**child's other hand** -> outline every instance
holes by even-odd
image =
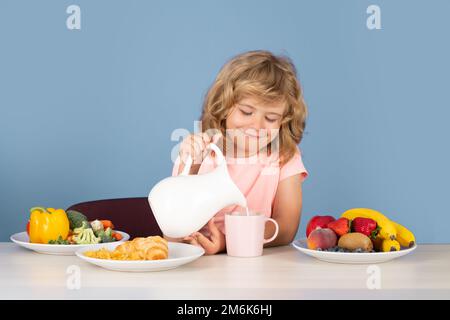
[[[185,164],[189,154],[191,156],[194,164],[201,164],[207,153],[207,145],[210,143],[217,143],[221,137],[221,133],[218,133],[211,137],[205,132],[201,133],[191,134],[186,137],[183,141],[180,146],[179,153],[181,160]]]
[[[212,255],[224,251],[226,247],[225,236],[218,228],[214,222],[214,217],[208,223],[208,227],[211,234],[210,238],[208,238],[200,232],[196,232],[188,237],[184,238],[184,242],[199,246],[204,248],[206,255]]]

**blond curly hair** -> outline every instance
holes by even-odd
[[[210,129],[221,130],[223,137],[226,137],[226,119],[235,104],[245,97],[251,96],[266,102],[280,101],[288,105],[282,118],[279,132],[278,147],[280,165],[284,164],[294,156],[298,145],[302,139],[307,115],[307,109],[295,67],[291,59],[285,56],[277,56],[268,51],[259,50],[242,53],[229,60],[222,68],[206,94],[200,119],[202,132],[213,131]],[[268,148],[270,149],[270,142]]]

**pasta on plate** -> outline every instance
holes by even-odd
[[[87,251],[84,253],[87,257],[100,259],[119,260],[159,260],[168,258],[168,241],[159,236],[150,236],[148,237],[137,237],[130,241],[126,241],[118,246],[112,251],[103,248],[95,251]]]

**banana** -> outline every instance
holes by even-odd
[[[347,210],[340,216],[351,220],[360,217],[369,218],[377,222],[377,225],[381,228],[379,232],[380,237],[384,239],[395,240],[397,235],[396,229],[393,223],[385,216],[381,213],[375,210],[367,208],[355,208]]]
[[[397,240],[384,239],[379,236],[378,236],[373,240],[372,240],[374,248],[377,252],[384,252],[399,251],[400,249],[400,244]]]
[[[392,223],[396,229],[397,233],[397,240],[403,248],[404,247],[409,248],[414,246],[415,242],[415,237],[413,233],[405,227],[391,220]]]
[[[381,251],[383,252],[398,251],[400,250],[400,245],[398,241],[397,240],[383,239],[381,247]]]

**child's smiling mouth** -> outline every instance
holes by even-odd
[[[264,130],[248,129],[240,129],[245,136],[248,136],[252,138],[261,138],[259,137],[264,136],[264,132],[261,132]]]

